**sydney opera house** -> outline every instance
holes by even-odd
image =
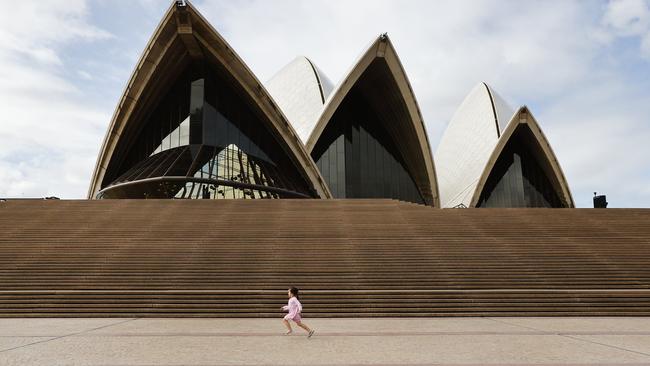
[[[416,97],[390,38],[380,34],[362,54],[336,86],[306,57],[297,57],[263,85],[235,52],[189,2],[174,2],[160,22],[128,82],[108,128],[91,181],[87,200],[0,200],[0,317],[277,317],[288,285],[299,287],[309,317],[494,316],[650,316],[650,209],[575,209],[569,187],[549,141],[528,107],[513,108],[488,85],[480,82],[460,104],[433,152]]]
[[[92,178],[89,194],[90,199],[132,198],[252,199],[269,198],[389,198],[436,207],[573,207],[573,200],[560,166],[538,123],[526,107],[514,110],[488,85],[481,83],[468,95],[451,120],[434,157],[417,100],[394,47],[387,35],[381,35],[368,47],[335,87],[309,58],[298,57],[282,69],[264,86],[228,44],[191,4],[181,2],[173,5],[165,15],[146,48],[120,100],[103,143]]]

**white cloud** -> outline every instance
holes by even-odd
[[[92,80],[93,78],[91,74],[86,71],[82,70],[78,70],[77,73],[82,79],[87,80]]]
[[[609,2],[603,18],[603,22],[606,26],[610,26],[615,31],[622,35],[630,36],[635,35],[645,34],[650,26],[650,9],[648,3],[644,0],[615,0]]]
[[[0,115],[0,196],[41,196],[56,195],[66,197],[82,197],[86,190],[94,156],[98,149],[98,135],[102,135],[107,115],[103,110],[87,102],[84,94],[68,75],[67,69],[71,66],[63,61],[66,47],[76,42],[90,42],[110,38],[110,34],[88,23],[86,4],[82,1],[24,1],[11,3],[11,11],[0,12]]]
[[[602,23],[606,31],[610,32],[610,40],[622,37],[639,37],[639,49],[641,56],[650,61],[650,1],[646,0],[613,0],[608,3],[602,19]]]
[[[90,40],[108,38],[111,34],[86,23],[85,18],[87,10],[84,0],[62,1],[40,0],[38,1],[24,1],[12,2],[10,9],[0,12],[0,23],[2,27],[0,31],[0,56],[15,52],[27,56],[36,61],[60,65],[61,61],[54,48],[58,45],[73,40]]]
[[[543,121],[553,121],[553,128],[547,129],[547,134],[567,177],[577,204],[583,207],[591,205],[591,192],[596,191],[608,194],[613,207],[638,206],[650,206],[650,192],[646,188],[650,179],[647,160],[650,155],[650,145],[646,142],[650,136],[650,128],[643,122],[650,113],[650,95],[636,90],[628,92],[628,85],[612,79],[603,86],[595,85],[585,86],[583,92],[569,95],[545,109],[538,117]]]
[[[642,37],[640,48],[641,52],[641,53],[644,58],[650,60],[650,32]]]
[[[45,44],[52,44],[81,39],[91,40],[110,37],[110,33],[96,27],[87,22],[88,8],[85,0],[41,0],[37,1],[22,1],[12,2],[10,8],[0,14],[0,20],[3,25],[3,29],[9,33],[17,36],[22,40],[32,43]]]

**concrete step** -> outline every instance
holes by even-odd
[[[171,316],[176,317],[279,316],[278,307],[286,302],[286,287],[293,285],[303,288],[305,312],[311,316],[425,316],[650,315],[650,209],[473,209],[443,210],[396,201],[394,200],[286,200],[230,201],[128,200],[84,201],[7,201],[0,204],[0,316]]]

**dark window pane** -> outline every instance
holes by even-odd
[[[487,180],[479,200],[478,207],[568,207],[561,200],[543,167],[545,164],[549,169],[541,150],[531,132],[526,127],[520,127],[515,132],[501,154]]]
[[[382,122],[361,94],[353,88],[341,104],[322,134],[312,152],[312,156],[316,162],[333,195],[337,198],[392,198],[419,203],[424,202],[413,179],[406,168],[396,144],[386,130]]]

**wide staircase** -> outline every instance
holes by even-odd
[[[537,316],[568,315],[613,316],[650,315],[650,209],[437,209],[391,200],[191,200],[15,201],[0,202],[0,317],[279,317],[289,285],[301,288],[305,317],[427,316]]]

